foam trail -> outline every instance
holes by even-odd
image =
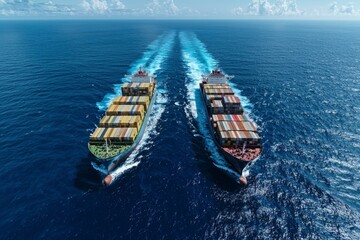
[[[195,34],[194,35],[193,33],[189,35],[192,37],[193,45],[197,50],[204,63],[203,64],[205,68],[206,71],[203,73],[207,73],[214,69],[214,68],[218,63],[208,51],[203,43],[197,38]],[[229,84],[232,88],[235,94],[240,98],[242,105],[244,109],[247,114],[250,114],[253,108],[253,105],[248,98],[242,95],[242,91],[237,88],[235,84],[230,81]]]
[[[142,57],[133,63],[127,73],[132,74],[138,70],[143,65],[147,71],[151,74],[153,74],[157,71],[161,69],[161,65],[164,60],[168,55],[173,44],[175,36],[175,32],[169,32],[171,33],[164,34],[160,36],[155,40],[148,46],[146,51],[144,52]],[[101,102],[97,102],[96,104],[100,111],[105,111],[109,106],[116,96],[121,95],[121,87],[124,83],[130,81],[125,77],[120,79],[120,83],[114,84],[113,91],[115,92],[106,94]]]
[[[194,40],[197,36],[187,34],[182,31],[179,35],[182,48],[182,54],[183,60],[187,69],[187,75],[188,77],[186,85],[189,102],[186,113],[190,119],[190,113],[194,119],[195,118],[198,123],[199,130],[204,138],[206,148],[210,153],[215,166],[227,172],[230,176],[235,176],[236,180],[240,178],[239,174],[232,170],[221,154],[217,151],[215,142],[213,140],[207,126],[207,118],[205,108],[201,107],[202,101],[200,93],[199,84],[200,83],[202,74],[210,71],[216,64],[216,62],[203,46],[199,46],[199,42],[195,42]],[[205,57],[208,60],[204,60]],[[198,109],[197,106],[201,106]]]
[[[114,181],[124,174],[128,170],[137,166],[140,164],[140,159],[144,156],[139,155],[148,145],[152,143],[151,139],[159,133],[156,130],[156,126],[162,115],[165,110],[164,104],[168,102],[168,98],[166,89],[161,88],[161,80],[157,79],[158,86],[157,93],[157,98],[152,110],[148,123],[147,128],[143,136],[141,141],[134,151],[130,155],[122,165],[116,169],[110,174],[113,180]],[[175,33],[176,32],[172,32],[165,37],[162,45],[157,49],[157,53],[152,60],[146,69],[149,73],[154,74],[161,70],[162,63],[165,61],[174,45]]]
[[[115,181],[120,177],[118,176],[120,176],[126,172],[126,171],[139,165],[140,161],[138,161],[134,162],[130,163],[130,162],[121,166],[114,171],[110,174],[114,182]]]
[[[144,147],[149,144],[152,143],[151,139],[158,134],[155,129],[158,122],[165,109],[163,106],[162,102],[166,103],[168,100],[167,96],[165,95],[163,90],[163,93],[158,93],[157,100],[154,106],[151,114],[149,120],[146,132],[145,132],[141,141],[134,151],[130,155],[122,165],[115,170],[110,174],[114,182],[117,179],[122,175],[128,170],[136,166],[140,163],[139,159],[140,159],[144,156],[138,154],[144,149]]]
[[[228,163],[218,151],[215,143],[211,136],[211,134],[207,125],[207,118],[206,111],[202,106],[199,84],[202,78],[201,75],[210,72],[218,62],[213,57],[207,50],[204,44],[197,38],[195,34],[191,33],[180,32],[179,36],[182,47],[182,54],[183,60],[187,69],[187,74],[188,78],[186,83],[188,91],[189,104],[187,107],[187,114],[189,118],[190,113],[194,119],[195,118],[198,123],[199,130],[205,139],[205,144],[208,151],[210,152],[215,166],[225,171],[238,181],[240,175],[230,167]],[[248,113],[252,110],[252,105],[248,99],[241,95],[241,91],[235,88],[234,84],[230,83],[236,95],[240,97],[245,111]]]

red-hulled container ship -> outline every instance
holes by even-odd
[[[246,165],[259,157],[262,151],[261,138],[258,133],[257,128],[253,121],[244,113],[239,97],[235,95],[227,81],[235,77],[224,74],[217,66],[210,74],[201,76],[203,77],[200,87],[202,98],[207,111],[210,131],[220,151],[228,162],[235,168],[238,173],[242,175],[242,172]],[[240,179],[241,182],[246,184],[246,180],[243,175]]]

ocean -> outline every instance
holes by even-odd
[[[360,22],[342,21],[245,21],[0,21],[0,28],[0,197],[0,239],[360,239]],[[116,180],[109,188],[101,184],[102,174],[91,166],[92,157],[87,148],[88,140],[110,102],[120,91],[121,84],[128,80],[123,75],[132,73],[142,64],[151,73],[158,75],[159,95],[144,139],[135,152],[113,173]],[[227,74],[236,76],[230,82],[249,116],[256,122],[263,140],[263,152],[260,158],[244,170],[249,183],[245,188],[238,183],[239,176],[217,151],[206,124],[206,117],[200,103],[198,84],[201,74],[209,72],[217,63]]]

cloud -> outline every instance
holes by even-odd
[[[240,16],[244,14],[244,11],[242,7],[237,7],[232,10],[233,15],[238,16]]]
[[[360,12],[359,10],[357,10],[352,2],[350,2],[345,5],[340,5],[336,2],[332,2],[329,7],[329,12],[333,15],[346,15],[351,16],[358,15]]]
[[[107,1],[103,0],[97,0],[87,1],[83,0],[83,1],[81,4],[81,5],[86,12],[90,12],[99,13],[101,14],[106,12],[108,9],[108,5]]]
[[[109,13],[123,10],[126,8],[122,1],[118,0],[83,0],[81,4],[81,6],[86,13],[101,14]]]
[[[304,12],[299,10],[297,4],[296,0],[279,0],[275,1],[265,0],[250,0],[252,1],[248,4],[247,11],[245,11],[240,7],[234,8],[232,11],[234,15],[242,15],[263,16],[296,16],[303,15]]]
[[[140,10],[137,12],[141,15],[152,16],[188,16],[195,15],[199,13],[199,11],[186,7],[181,8],[176,5],[174,1],[175,0],[152,0],[151,2],[147,4],[145,9],[144,10]]]
[[[152,2],[146,5],[146,9],[145,12],[153,16],[158,15],[165,15],[169,16],[178,15],[180,14],[180,10],[179,7],[177,7],[173,0],[162,0],[164,1],[158,0],[153,0]]]
[[[262,16],[267,15],[273,15],[273,5],[266,0],[253,0],[249,3],[248,8],[248,14],[251,15],[258,15]]]
[[[72,15],[75,13],[75,9],[70,6],[62,4],[56,4],[51,1],[45,2],[36,3],[32,1],[28,0],[0,0],[0,7],[1,5],[0,15],[9,16],[37,16],[45,14],[51,15],[52,14],[57,14]]]
[[[296,0],[284,0],[280,1],[277,1],[276,10],[275,15],[294,16],[296,16],[304,14],[304,11],[299,10]]]
[[[119,0],[114,0],[111,6],[112,6],[113,9],[117,10],[121,10],[125,9],[125,6],[123,2]]]

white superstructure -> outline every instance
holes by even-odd
[[[140,67],[139,71],[136,73],[132,75],[125,75],[125,77],[126,77],[134,83],[153,83],[155,79],[156,75],[150,75],[142,68],[144,67]]]
[[[212,72],[208,75],[202,75],[203,79],[203,81],[207,83],[208,84],[225,84],[231,79],[235,77],[231,75],[227,75],[222,72],[221,71],[217,65],[215,69],[216,70],[210,71]]]

